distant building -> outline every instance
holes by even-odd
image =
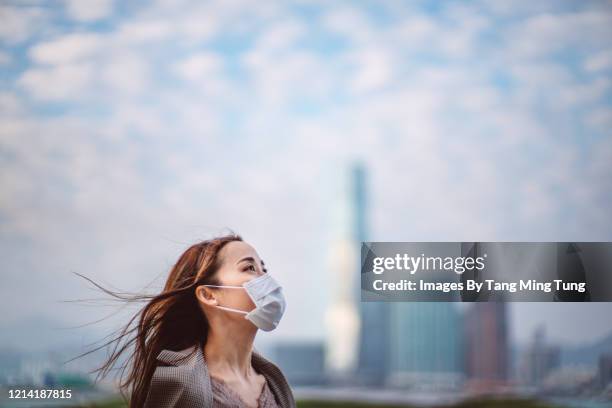
[[[330,246],[330,267],[334,286],[331,303],[326,315],[328,338],[326,350],[326,367],[333,381],[377,385],[382,385],[388,373],[389,366],[390,304],[379,302],[361,302],[360,264],[361,260],[361,243],[368,241],[366,170],[362,164],[357,163],[348,169],[347,175],[342,181],[336,203],[333,224],[333,240]]]
[[[599,388],[597,382],[597,371],[595,367],[582,366],[578,365],[571,365],[569,366],[561,366],[551,371],[541,383],[539,389],[543,392],[549,395],[566,396],[590,395],[595,389]]]
[[[273,352],[273,360],[282,370],[287,379],[291,385],[320,385],[325,383],[326,379],[324,371],[324,345],[320,342],[289,342],[285,343],[280,343],[275,346]]]
[[[358,356],[357,377],[360,383],[368,385],[382,385],[388,373],[389,367],[390,313],[390,305],[385,302],[359,302],[360,326]],[[358,165],[353,168],[353,196],[355,208],[354,230],[355,240],[361,249],[360,243],[368,241],[366,172],[364,167]],[[361,282],[358,282],[356,294],[357,300],[361,299]],[[360,265],[355,272],[355,276],[360,277]],[[361,261],[361,254],[359,253],[359,261]]]
[[[612,354],[605,354],[600,356],[599,361],[598,368],[598,372],[599,384],[601,388],[605,388],[612,384]]]
[[[509,347],[507,313],[507,305],[503,302],[475,302],[466,310],[465,319],[465,340],[464,371],[470,384],[475,387],[492,388],[498,385],[502,385],[507,381],[509,372]]]
[[[338,193],[334,203],[332,226],[332,241],[329,247],[329,255],[330,282],[332,286],[332,296],[330,305],[325,315],[325,320],[327,328],[327,338],[325,358],[325,365],[332,381],[341,382],[350,382],[354,380],[359,358],[360,334],[361,323],[359,314],[360,292],[360,242],[364,234],[364,202],[365,198],[364,185],[364,171],[362,167],[356,165],[340,182]]]
[[[389,349],[389,376],[387,383],[393,386],[401,386],[445,388],[454,388],[458,386],[463,376],[461,372],[462,350],[462,320],[454,302],[397,302],[392,305],[390,342]]]
[[[540,326],[535,332],[533,341],[526,349],[523,353],[519,369],[519,380],[526,384],[536,386],[540,386],[549,373],[560,366],[560,347],[546,344],[544,327]]]
[[[390,304],[381,302],[363,302],[360,306],[361,328],[360,332],[359,345],[358,377],[360,382],[367,385],[382,385],[385,381],[387,375],[389,371],[390,337]]]

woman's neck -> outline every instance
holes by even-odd
[[[252,351],[255,335],[257,330],[251,328],[239,327],[229,324],[225,324],[214,327],[210,327],[206,343],[204,347],[204,354],[207,365],[210,371],[219,377],[226,378],[234,377],[247,379],[254,374],[251,362]]]

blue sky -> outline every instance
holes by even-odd
[[[345,168],[355,159],[368,166],[370,239],[383,241],[494,240],[560,241],[611,240],[612,164],[612,7],[609,2],[573,1],[313,2],[181,1],[122,2],[93,1],[4,2],[0,7],[0,149],[2,198],[0,202],[0,232],[3,281],[0,306],[19,305],[19,310],[1,317],[4,324],[41,315],[61,321],[89,321],[79,309],[55,302],[89,292],[68,271],[78,271],[119,287],[135,290],[165,273],[189,242],[232,228],[250,240],[285,287],[293,305],[279,331],[281,337],[320,337],[324,336],[323,315],[330,297],[326,248],[333,236],[331,212]],[[548,320],[553,337],[571,343],[590,339],[612,329],[594,318],[591,326],[569,331],[559,317],[568,311],[555,306],[537,315],[517,309],[515,335],[524,340],[539,321]],[[607,316],[609,305],[587,305],[573,308],[577,316]]]

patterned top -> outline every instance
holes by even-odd
[[[242,399],[226,382],[221,379],[210,376],[213,394],[213,408],[252,408],[242,400]],[[260,395],[259,395],[257,408],[280,408],[273,394],[268,385],[268,381],[265,381]]]
[[[177,351],[164,349],[157,356],[158,364],[152,377],[147,397],[143,408],[212,408],[218,406],[214,400],[213,383],[210,377],[207,365],[199,344]],[[266,378],[266,386],[273,395],[272,402],[269,397],[260,396],[259,407],[290,408],[296,408],[296,404],[290,387],[283,374],[276,365],[253,350],[251,362],[254,369]],[[245,408],[246,406],[243,401],[242,404],[228,406]],[[268,405],[275,402],[277,405]],[[263,394],[269,392],[264,390]]]

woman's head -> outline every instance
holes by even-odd
[[[97,371],[104,377],[115,365],[122,354],[131,350],[126,363],[121,366],[122,377],[129,366],[128,374],[121,383],[122,393],[131,393],[130,407],[142,407],[146,398],[150,381],[156,366],[156,358],[162,349],[180,350],[196,345],[201,346],[205,344],[212,324],[222,324],[220,310],[215,305],[225,305],[247,311],[255,306],[242,289],[217,289],[201,285],[240,285],[265,273],[263,263],[254,249],[237,234],[231,234],[203,241],[189,247],[180,256],[171,270],[161,293],[154,295],[126,295],[110,291],[90,280],[100,289],[118,299],[127,302],[148,301],[140,311],[130,320],[128,324],[108,341],[90,352],[115,344],[108,360]],[[227,313],[222,317],[228,322],[236,322],[242,317],[242,324],[250,324],[243,316]]]
[[[250,245],[242,241],[233,241],[224,245],[217,255],[218,265],[210,273],[208,279],[204,276],[198,280],[199,285],[195,288],[195,294],[200,306],[208,321],[210,326],[214,327],[220,324],[228,324],[243,325],[254,329],[253,325],[240,314],[227,312],[225,308],[248,312],[255,308],[255,304],[242,288],[245,283],[263,275],[267,272],[264,262],[260,258],[255,249]]]

